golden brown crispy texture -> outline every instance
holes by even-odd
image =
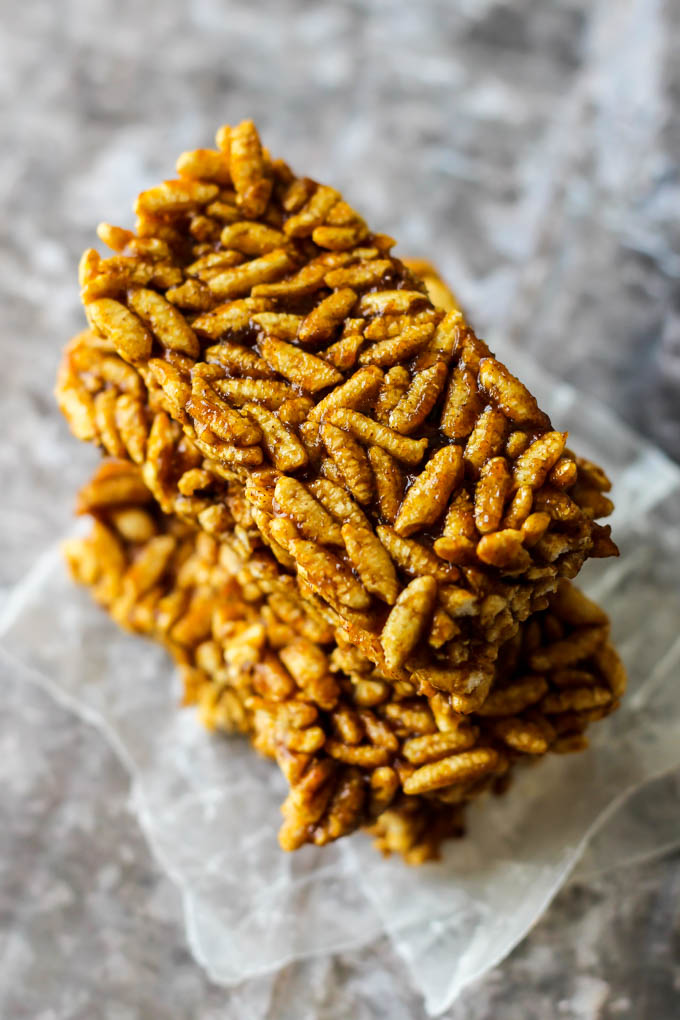
[[[99,235],[117,253],[104,260],[91,248],[81,260],[82,299],[93,331],[72,344],[57,385],[60,403],[77,436],[98,441],[111,453],[144,464],[144,478],[168,491],[179,484],[167,441],[168,416],[184,434],[174,440],[183,464],[193,459],[205,484],[184,497],[182,514],[219,538],[230,526],[228,484],[239,482],[257,532],[282,578],[295,578],[299,592],[395,683],[417,677],[420,691],[453,691],[464,663],[479,692],[466,690],[456,700],[461,711],[480,701],[498,648],[532,612],[542,608],[561,577],[574,577],[586,557],[616,554],[607,529],[594,522],[612,508],[600,470],[574,458],[531,394],[472,332],[459,308],[430,268],[420,267],[439,308],[433,304],[421,279],[391,254],[392,240],[372,232],[335,190],[294,174],[263,150],[252,122],[219,131],[217,149],[182,154],[177,178],[139,196],[135,232],[103,225]],[[416,634],[402,647],[387,614],[396,597],[424,574],[435,579],[436,589]],[[295,481],[308,492],[295,514],[275,497],[278,481]],[[387,588],[374,582],[378,541],[393,564]],[[351,519],[365,534],[318,526],[324,511],[339,526]]]
[[[251,471],[245,485],[204,451],[200,439],[190,439],[164,409],[164,395],[157,385],[146,390],[138,375],[115,355],[104,341],[87,332],[71,342],[62,364],[59,391],[63,403],[74,382],[82,386],[80,429],[87,428],[112,455],[125,455],[141,466],[143,479],[163,509],[199,526],[228,546],[246,575],[266,594],[274,590],[299,605],[299,611],[323,618],[326,628],[354,642],[377,665],[384,680],[398,673],[415,680],[424,694],[435,688],[446,691],[455,711],[470,711],[486,697],[497,646],[510,637],[517,625],[513,613],[520,618],[545,605],[546,592],[556,583],[550,566],[533,567],[533,585],[490,578],[477,567],[459,568],[423,544],[398,532],[399,515],[394,527],[378,525],[374,532],[365,512],[340,483],[324,477],[307,484],[266,467]],[[509,550],[525,554],[521,539],[534,543],[545,530],[546,511],[529,514],[518,528],[484,535],[478,544],[489,559],[503,555],[506,535],[516,543]],[[425,473],[432,502],[439,502],[461,470],[460,447],[443,447],[432,456]],[[406,599],[414,580],[437,581],[436,596],[422,603],[421,626],[408,631],[395,623],[404,610],[394,606],[401,591]],[[464,541],[474,527],[473,501],[463,489],[449,506],[440,543]],[[494,511],[495,458],[476,487],[493,486],[477,496],[487,515]],[[449,662],[442,664],[411,653],[423,638],[434,652],[449,642]],[[373,446],[381,479],[389,479],[388,453]],[[417,498],[402,501],[401,521],[409,523],[417,512]],[[341,613],[317,594],[322,582],[336,594]],[[173,367],[168,361],[153,361],[153,371],[164,365],[164,380]],[[313,571],[317,589],[300,582]],[[482,628],[487,641],[480,641],[474,627]],[[406,657],[411,655],[409,673],[402,669]],[[271,516],[267,511],[275,504],[280,512]],[[380,632],[379,644],[374,627],[377,618]],[[561,511],[569,496],[562,492]]]
[[[142,481],[142,470],[128,460],[107,460],[80,493],[78,507],[95,518],[90,536],[67,543],[66,554],[72,571],[120,625],[164,643],[180,666],[187,704],[195,704],[208,728],[248,733],[257,751],[275,758],[290,784],[279,841],[289,851],[307,842],[323,844],[368,825],[383,852],[400,851],[411,864],[437,856],[441,840],[461,833],[464,803],[486,791],[505,787],[513,766],[549,753],[584,747],[586,726],[616,708],[625,686],[625,672],[608,639],[608,617],[566,581],[561,581],[547,611],[537,613],[500,651],[489,696],[477,712],[466,716],[455,712],[440,691],[425,697],[410,683],[389,684],[356,648],[336,639],[321,616],[307,615],[302,604],[276,586],[267,596],[241,568],[231,546],[162,511]],[[233,496],[229,512],[243,520],[250,504]]]

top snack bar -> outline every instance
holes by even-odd
[[[295,577],[302,596],[394,682],[409,681],[420,694],[446,691],[456,712],[473,712],[487,697],[498,648],[531,613],[544,608],[560,577],[574,578],[587,557],[617,555],[608,529],[594,522],[611,511],[607,479],[599,469],[566,450],[566,434],[555,429],[530,393],[472,332],[458,307],[445,312],[433,306],[422,282],[391,252],[392,239],[372,232],[336,190],[295,174],[263,149],[253,123],[219,129],[216,149],[184,153],[177,163],[178,177],[138,196],[136,232],[103,224],[98,236],[118,254],[104,260],[91,248],[81,259],[82,298],[91,329],[135,369],[153,406],[175,420],[205,459],[193,493],[211,499],[197,523],[216,534],[232,520],[220,492],[232,481],[241,485],[254,520],[281,573]],[[69,383],[59,395],[71,421],[88,412],[86,392]]]

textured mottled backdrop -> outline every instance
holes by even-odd
[[[400,237],[400,252],[433,257],[456,288],[478,329],[501,348],[505,337],[525,346],[548,367],[605,402],[680,458],[680,8],[671,0],[370,0],[350,2],[227,0],[4,0],[0,25],[0,101],[2,105],[0,287],[1,295],[0,472],[3,531],[0,535],[0,603],[46,545],[68,525],[73,494],[96,455],[70,440],[50,396],[61,343],[82,324],[74,268],[99,218],[128,225],[131,200],[139,189],[170,173],[180,150],[209,143],[218,123],[254,117],[270,149],[306,172],[337,185],[377,228]],[[325,1020],[422,1017],[421,1007],[388,947],[300,966],[231,993],[210,984],[187,953],[178,894],[152,860],[126,805],[127,777],[99,736],[42,695],[10,681],[0,702],[0,1016],[9,1020],[208,1018]],[[678,932],[679,872],[677,855],[566,890],[520,949],[452,1009],[450,1019],[672,1018],[680,991]]]

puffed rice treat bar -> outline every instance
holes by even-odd
[[[257,527],[283,572],[296,577],[301,593],[322,600],[330,618],[389,678],[413,681],[422,692],[441,690],[477,706],[488,692],[497,648],[530,613],[541,607],[560,576],[574,577],[586,557],[614,555],[617,548],[595,518],[609,514],[608,481],[596,467],[577,462],[529,392],[474,334],[455,305],[447,311],[431,304],[424,282],[390,253],[392,239],[372,233],[335,190],[298,177],[263,150],[252,122],[218,131],[217,149],[185,153],[178,162],[179,177],[138,196],[136,233],[102,224],[99,236],[119,254],[104,260],[91,248],[81,260],[82,297],[92,330],[142,379],[153,407],[164,409],[205,457],[204,471],[242,484]],[[129,398],[120,402],[109,380],[94,395],[87,376],[63,372],[59,399],[77,434],[92,439],[102,428],[136,430],[141,413]],[[210,486],[207,528],[218,534],[224,504],[217,486]]]
[[[215,538],[159,511],[136,466],[127,461],[107,461],[79,496],[79,510],[96,518],[91,536],[68,543],[67,557],[74,574],[121,625],[161,641],[181,666],[187,703],[196,703],[208,728],[249,733],[256,749],[277,760],[292,788],[283,806],[282,847],[290,850],[310,841],[321,845],[368,824],[383,852],[401,851],[411,864],[436,856],[442,838],[462,833],[463,805],[486,790],[506,787],[512,766],[552,751],[575,750],[585,746],[584,728],[616,707],[625,685],[625,672],[609,642],[607,616],[564,580],[547,611],[536,615],[500,652],[493,692],[477,715],[454,714],[440,693],[427,698],[374,678],[371,663],[357,661],[356,649],[338,644],[276,597],[264,598],[258,587],[232,574],[233,554]]]

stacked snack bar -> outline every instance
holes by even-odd
[[[178,162],[179,178],[139,195],[137,233],[103,225],[99,234],[118,254],[106,260],[90,249],[80,262],[83,299],[90,327],[67,346],[58,384],[59,402],[77,437],[96,441],[115,459],[94,481],[98,503],[84,495],[84,508],[110,516],[97,526],[83,579],[94,578],[93,550],[117,549],[114,567],[104,571],[103,591],[162,551],[181,546],[192,564],[209,548],[217,551],[228,582],[199,586],[203,626],[236,605],[250,608],[239,621],[263,634],[262,659],[248,660],[237,715],[259,749],[276,757],[291,784],[281,845],[328,841],[374,818],[382,846],[400,848],[397,833],[417,833],[413,847],[426,847],[429,831],[447,833],[455,805],[500,780],[516,757],[571,746],[589,720],[614,706],[623,686],[606,640],[606,617],[567,584],[587,557],[616,554],[608,529],[594,522],[611,511],[606,477],[596,466],[572,455],[531,394],[479,340],[438,280],[427,281],[445,307],[435,308],[427,294],[425,266],[411,269],[390,254],[391,239],[372,233],[336,191],[295,175],[263,150],[252,123],[218,131],[218,149],[185,153]],[[175,655],[174,630],[196,626],[172,551],[157,561],[144,593],[127,580],[125,598],[101,597],[122,623],[152,614],[142,630],[168,641]],[[198,664],[202,705],[216,697],[234,639],[229,628],[211,643],[211,668]],[[119,531],[117,507],[153,522],[156,532],[138,536]],[[525,672],[525,698],[492,711],[504,689],[519,684]],[[544,673],[555,668],[565,674],[550,684]],[[216,715],[236,696],[230,685]],[[157,581],[167,588],[156,607]]]

